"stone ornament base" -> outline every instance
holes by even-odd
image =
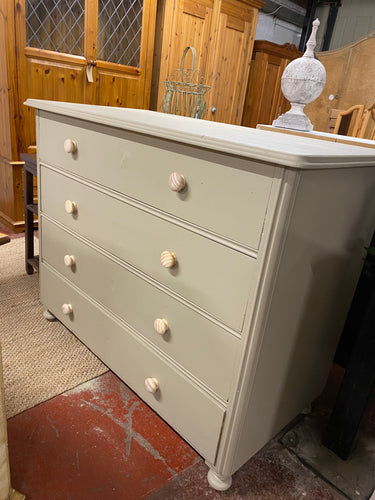
[[[280,116],[273,121],[272,125],[275,127],[295,130],[302,131],[310,132],[313,130],[313,126],[308,118],[305,114],[293,113],[289,111],[288,112]]]

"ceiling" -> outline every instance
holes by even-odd
[[[273,15],[276,18],[288,21],[294,24],[303,27],[304,22],[308,0],[266,0],[264,7],[260,10],[265,14]]]

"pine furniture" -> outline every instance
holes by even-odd
[[[95,0],[77,0],[73,3],[60,0],[53,2],[22,0],[0,0],[0,220],[15,231],[22,231],[24,227],[23,162],[20,157],[21,153],[32,153],[29,147],[35,145],[35,119],[34,110],[22,104],[28,98],[35,98],[137,108],[148,108],[150,99],[153,49],[156,11],[156,0],[134,0],[131,4],[117,0],[102,2]]]
[[[146,111],[31,100],[26,103],[37,110],[40,247],[40,292],[47,315],[58,318],[205,458],[209,467],[208,480],[216,490],[229,488],[232,474],[322,392],[361,268],[365,245],[369,243],[375,222],[375,150],[351,145]]]
[[[5,234],[0,232],[0,245],[10,242],[10,240],[9,236]]]
[[[271,125],[273,120],[290,109],[290,104],[283,95],[281,88],[281,78],[286,67],[291,61],[297,58],[302,57],[303,53],[298,50],[295,45],[289,43],[282,45],[264,40],[255,40],[254,45],[247,88],[241,125],[249,127],[255,127],[259,124]]]
[[[152,84],[151,109],[161,111],[162,101],[165,90],[164,82],[179,68],[184,49],[188,46],[194,47],[197,54],[197,67],[205,77],[205,84],[211,87],[206,95],[207,111],[203,117],[208,120],[236,124],[241,124],[242,115],[259,9],[263,7],[264,1],[258,0],[159,0],[157,8],[156,29]],[[191,59],[186,58],[185,67],[192,68]]]

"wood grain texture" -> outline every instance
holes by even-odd
[[[159,4],[158,9],[155,49],[151,104],[151,109],[160,110],[165,88],[163,83],[180,65],[181,57],[186,46],[193,46],[197,53],[197,68],[202,71],[206,82],[211,88],[206,95],[207,111],[202,118],[210,120],[236,124],[240,124],[244,102],[250,62],[256,27],[259,6],[262,2],[230,0],[199,0],[194,2],[190,0],[165,0]],[[185,63],[185,68],[192,67],[189,60]]]
[[[59,101],[139,108],[148,108],[150,99],[156,12],[156,0],[144,0],[143,4],[140,61],[138,69],[104,61],[97,61],[98,0],[85,2],[84,43],[83,56],[69,54],[27,46],[25,18],[25,0],[14,2],[0,0],[0,62],[2,70],[0,74],[0,157],[9,162],[20,161],[20,153],[25,153],[36,144],[35,121],[35,111],[23,104],[28,97]],[[7,211],[2,214],[12,227],[24,218],[18,207],[22,205],[14,196],[10,182],[0,185],[0,197]],[[94,61],[93,72],[93,82],[89,82],[85,72],[90,61]],[[57,46],[60,41],[60,30],[54,30],[52,36]],[[43,27],[52,32],[52,26],[47,23]],[[7,185],[12,192],[4,192]],[[7,202],[13,198],[14,204]],[[22,196],[22,184],[20,190]]]
[[[18,120],[18,103],[16,89],[17,76],[16,71],[15,42],[15,34],[13,29],[14,21],[14,12],[12,3],[5,0],[0,0],[0,62],[1,66],[0,79],[0,156],[10,161],[18,159],[18,143],[17,139],[19,123]]]
[[[10,162],[4,159],[0,158],[0,185],[2,190],[0,198],[0,220],[5,224],[16,232],[22,231],[24,227],[23,185],[23,162]]]
[[[0,123],[0,156],[9,160],[11,160],[11,134],[10,129],[11,125],[10,116],[10,100],[8,78],[8,74],[6,54],[6,41],[7,35],[6,26],[7,20],[4,12],[1,8],[0,13],[0,64],[2,69],[0,73],[0,114],[1,118]]]
[[[337,118],[335,126],[333,133],[336,134],[348,136],[357,137],[361,123],[364,110],[364,105],[353,105],[349,109],[339,112]]]
[[[155,0],[145,0],[142,13],[143,23],[140,54],[140,64],[138,68],[104,61],[97,61],[97,49],[98,7],[97,2],[86,2],[85,13],[84,57],[34,48],[26,46],[24,2],[20,1],[20,7],[17,12],[17,37],[20,50],[19,55],[19,100],[21,104],[30,97],[60,101],[115,106],[123,106],[135,108],[147,108],[149,104],[151,80],[153,41],[155,26],[156,4]],[[20,131],[23,149],[27,148],[31,144],[35,144],[35,134],[34,115],[33,110],[21,106],[21,116],[25,127]],[[90,61],[95,62],[92,69],[93,77],[93,82],[89,82],[86,75],[86,67]]]
[[[279,45],[272,42],[261,40],[255,40],[252,59],[247,87],[242,120],[242,126],[255,127],[259,124],[264,124],[269,125],[281,114],[290,109],[290,105],[283,95],[281,89],[281,79],[284,69],[290,61],[302,56],[302,53],[293,45],[289,44]]]
[[[207,83],[212,87],[208,94],[208,108],[207,119],[226,123],[241,124],[242,115],[249,69],[254,39],[256,22],[252,21],[258,17],[253,11],[249,17],[240,2],[223,3],[219,16],[217,35],[217,42],[213,48]],[[217,110],[212,114],[212,108]]]
[[[375,104],[374,104],[365,110],[362,116],[362,120],[358,132],[357,137],[371,140],[375,140]]]

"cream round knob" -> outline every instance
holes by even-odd
[[[155,393],[158,390],[159,386],[158,380],[155,378],[146,378],[145,383],[145,387],[147,391],[151,393]]]
[[[66,303],[61,306],[61,309],[64,315],[68,315],[72,313],[73,312],[73,308],[71,304]]]
[[[65,209],[66,213],[71,214],[75,213],[77,210],[77,206],[76,202],[70,200],[66,200],[65,203]]]
[[[171,190],[176,192],[180,191],[185,187],[186,183],[184,176],[181,174],[176,172],[172,172],[174,173],[171,173],[168,181],[168,184]]]
[[[77,142],[69,138],[64,141],[64,149],[66,153],[74,154],[77,150]]]
[[[162,318],[156,318],[154,322],[154,328],[157,333],[161,335],[163,335],[166,333],[169,328],[169,326],[167,320]]]
[[[177,262],[177,258],[175,254],[171,251],[163,251],[161,254],[160,259],[162,266],[166,268],[171,268],[175,266]]]
[[[70,267],[72,267],[75,263],[75,257],[72,255],[65,255],[64,258],[64,262],[65,266]]]

